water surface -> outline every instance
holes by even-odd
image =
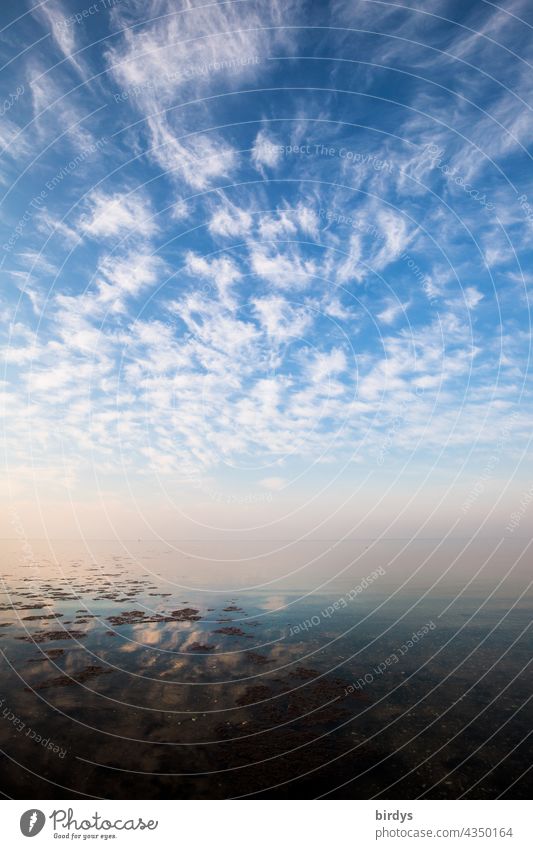
[[[531,596],[528,592],[530,555],[525,541],[363,541],[209,543],[12,541],[2,543],[3,596],[0,600],[0,743],[3,751],[2,792],[14,798],[228,798],[232,797],[447,798],[527,798],[530,794]]]

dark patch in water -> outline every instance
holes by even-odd
[[[79,639],[83,638],[87,635],[86,632],[76,631],[69,631],[66,630],[62,631],[38,632],[36,634],[25,636],[20,636],[16,638],[21,641],[40,643],[44,642],[75,639]]]
[[[79,672],[74,676],[70,677],[66,675],[60,675],[41,682],[32,687],[26,687],[27,690],[43,690],[58,687],[66,687],[75,686],[80,683],[84,683],[94,678],[103,674],[109,674],[112,670],[96,665],[89,665]]]

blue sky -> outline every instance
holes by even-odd
[[[492,3],[278,2],[179,3],[83,1],[2,5],[1,208],[3,389],[6,478],[5,496],[27,516],[50,505],[76,504],[73,514],[130,502],[150,526],[164,510],[168,528],[174,511],[207,525],[256,526],[267,516],[270,527],[312,501],[311,522],[358,491],[358,509],[392,491],[391,517],[412,494],[438,512],[441,494],[450,496],[443,529],[470,512],[482,521],[505,491],[497,532],[530,479],[531,382],[530,349],[531,238],[533,222],[531,75],[533,15],[526,2]]]

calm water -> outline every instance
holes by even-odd
[[[184,543],[179,546],[155,542],[2,542],[3,595],[0,601],[0,742],[2,749],[2,791],[9,797],[196,798],[260,797],[447,798],[528,798],[531,794],[532,672],[530,553],[524,540],[449,543],[392,541],[280,543]]]

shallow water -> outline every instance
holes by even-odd
[[[0,601],[0,743],[3,751],[2,792],[11,797],[194,798],[263,797],[444,798],[526,798],[532,793],[528,736],[531,731],[531,596],[528,591],[530,555],[525,541],[371,541],[247,543],[73,542],[3,542],[3,595]]]

